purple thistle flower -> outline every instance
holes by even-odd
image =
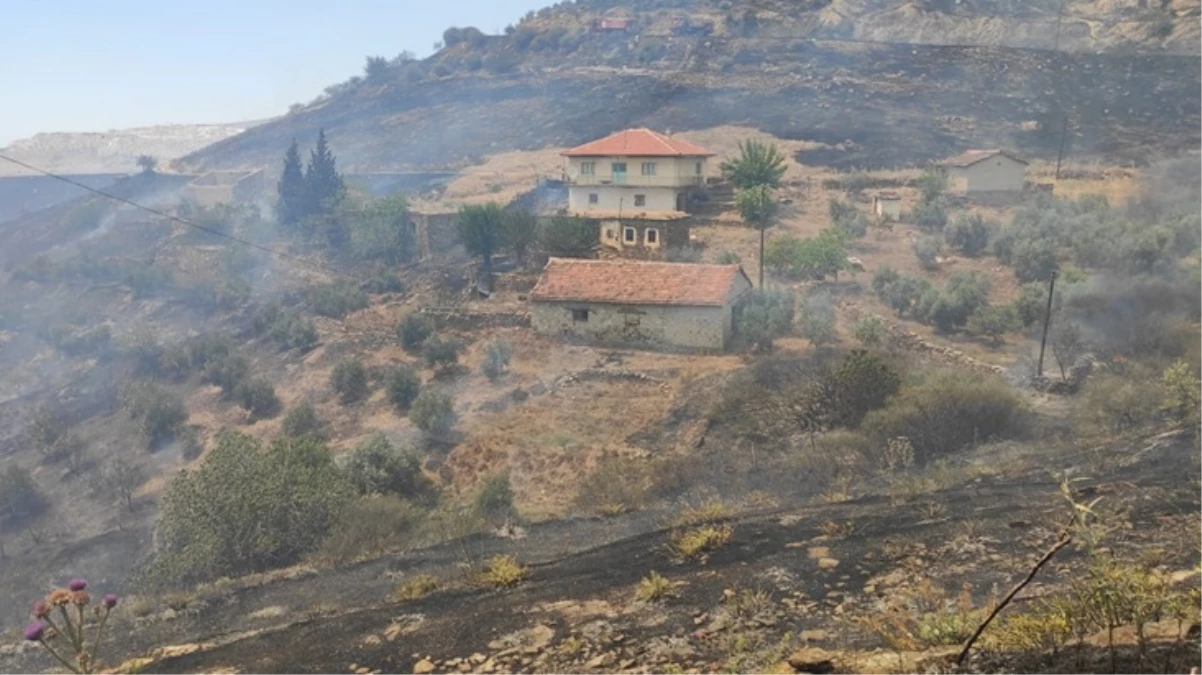
[[[48,616],[51,610],[50,604],[44,599],[39,599],[33,604],[32,611],[33,616],[40,619]]]
[[[28,641],[41,641],[45,633],[46,627],[42,622],[32,622],[24,630],[24,639]]]
[[[114,607],[118,604],[119,598],[116,594],[106,594],[101,601],[106,608],[110,609]]]
[[[81,591],[85,590],[88,584],[86,580],[81,578],[75,578],[70,581],[68,588],[72,591]]]

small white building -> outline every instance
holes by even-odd
[[[1028,163],[1002,150],[996,149],[973,149],[944,161],[939,164],[947,173],[949,191],[960,194],[1018,192],[1022,191],[1026,182],[1025,173]]]
[[[679,263],[592,260],[551,258],[530,295],[532,328],[543,335],[581,339],[611,344],[657,347],[681,347],[691,349],[719,351],[725,349],[733,334],[737,315],[752,290],[752,284],[739,265],[707,265]]]
[[[892,192],[883,192],[873,196],[872,209],[875,216],[895,221],[900,219],[901,213],[901,200],[900,196]]]
[[[600,218],[638,218],[648,213],[687,212],[689,205],[689,196],[692,191],[705,185],[707,161],[714,154],[699,146],[646,129],[625,130],[561,153],[567,159],[566,176],[569,187],[569,211],[577,215]]]

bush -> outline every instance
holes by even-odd
[[[484,361],[481,366],[482,371],[490,382],[494,382],[507,371],[511,359],[512,349],[509,343],[501,338],[488,344],[486,348]]]
[[[415,369],[408,365],[399,365],[390,369],[385,376],[385,389],[388,398],[397,409],[403,411],[408,410],[421,391],[421,381],[420,376]]]
[[[842,360],[838,367],[828,378],[827,388],[830,394],[830,416],[834,424],[850,427],[858,426],[866,414],[883,406],[888,398],[896,393],[901,383],[900,374],[879,355],[862,349],[852,349]]]
[[[1013,251],[1010,257],[1010,263],[1014,269],[1016,278],[1021,282],[1042,281],[1047,281],[1059,266],[1055,241],[1048,239],[1021,240],[1014,244]]]
[[[1014,303],[1015,309],[1021,323],[1025,327],[1042,322],[1046,311],[1047,291],[1043,284],[1037,283],[1027,283],[1021,287],[1019,296]]]
[[[936,203],[924,203],[916,206],[910,217],[919,229],[928,232],[938,232],[943,230],[947,223],[947,215],[945,209],[940,205]]]
[[[877,317],[873,316],[858,318],[853,327],[853,332],[855,337],[862,345],[870,347],[879,347],[885,342],[888,336],[888,330],[884,321]]]
[[[528,569],[520,564],[514,556],[508,555],[499,555],[492,558],[487,562],[484,570],[481,574],[479,579],[482,584],[496,588],[508,588],[518,584],[529,576]]]
[[[145,437],[150,448],[154,449],[173,438],[187,420],[188,414],[183,400],[179,395],[144,380],[127,387],[123,395],[123,404],[131,418],[139,423],[140,431]]]
[[[926,375],[919,384],[902,388],[883,409],[872,411],[864,418],[863,428],[881,443],[888,439],[902,437],[909,438],[915,451],[915,460],[922,464],[988,440],[1019,437],[1026,433],[1028,426],[1028,415],[1022,398],[1000,379],[986,376],[965,377],[960,372],[940,371]]]
[[[434,335],[427,339],[422,346],[422,357],[427,367],[434,369],[439,374],[447,374],[452,372],[458,363],[458,359],[464,345],[457,338],[440,335]]]
[[[1197,369],[1181,358],[1164,370],[1161,381],[1161,385],[1164,393],[1162,408],[1170,414],[1174,420],[1197,434],[1202,406],[1202,399],[1199,392],[1200,385]]]
[[[457,420],[454,410],[452,396],[447,392],[424,388],[414,401],[409,411],[409,418],[414,425],[431,437],[437,438],[446,436],[453,428]]]
[[[407,536],[421,524],[423,514],[421,510],[393,495],[373,495],[352,501],[345,509],[341,511],[313,556],[317,561],[335,567],[380,556],[403,548]]]
[[[212,360],[205,367],[203,378],[205,382],[221,387],[223,397],[228,398],[233,397],[236,389],[249,376],[250,364],[246,357],[236,354],[229,354],[221,358]]]
[[[664,259],[669,262],[684,263],[700,263],[702,259],[702,252],[700,248],[686,245],[666,248],[664,252]]]
[[[943,293],[931,287],[918,299],[914,307],[914,316],[923,322],[933,325],[941,332],[949,332],[964,325],[975,311],[987,303],[989,291],[989,280],[980,272],[958,272],[952,275]]]
[[[360,359],[353,357],[347,357],[338,362],[331,373],[330,383],[333,389],[339,396],[340,400],[345,406],[359,401],[367,395],[369,390],[368,373],[363,363]]]
[[[995,341],[999,340],[1002,335],[1017,330],[1023,325],[1018,312],[1014,305],[1006,304],[1007,305],[980,306],[970,317],[968,323],[968,329],[974,333],[988,337]]]
[[[303,316],[300,312],[294,309],[282,310],[272,307],[256,320],[256,327],[262,325],[269,338],[284,348],[295,348],[305,352],[317,345],[318,335],[315,322],[311,318]]]
[[[177,433],[176,437],[180,447],[180,453],[183,459],[190,461],[195,459],[203,453],[205,446],[200,434],[201,428],[195,425],[183,426]]]
[[[308,296],[308,301],[314,312],[322,316],[339,319],[352,312],[365,308],[369,305],[369,298],[351,282],[337,282],[310,289]]]
[[[314,437],[321,438],[323,424],[317,416],[316,409],[308,402],[302,402],[291,409],[282,421],[281,429],[284,436],[291,438]]]
[[[772,349],[773,340],[788,333],[791,329],[794,316],[795,299],[791,292],[783,290],[773,290],[767,291],[756,289],[741,310],[736,328],[746,341],[758,349],[768,351]]]
[[[736,264],[741,264],[741,258],[737,252],[726,250],[719,253],[715,258],[714,262],[721,265]]]
[[[915,240],[912,247],[921,267],[925,270],[932,271],[938,269],[939,266],[938,257],[942,250],[942,240],[934,236],[924,236]]]
[[[648,576],[641,579],[636,589],[635,598],[641,602],[658,602],[677,596],[676,584],[653,570]]]
[[[426,339],[433,333],[433,327],[428,319],[418,311],[406,315],[398,324],[396,330],[402,349],[411,354],[419,352]]]
[[[234,392],[234,397],[242,407],[250,412],[252,420],[262,419],[274,417],[278,413],[281,406],[280,402],[271,383],[263,379],[252,378],[245,380],[238,384]]]
[[[944,230],[944,238],[949,246],[963,255],[970,257],[976,257],[988,247],[991,227],[978,213],[970,216],[964,215],[959,217]]]
[[[556,217],[545,223],[541,228],[538,235],[539,244],[544,253],[551,257],[585,258],[593,257],[599,242],[599,223],[595,220],[572,217]]]
[[[837,340],[838,336],[835,327],[835,311],[830,295],[824,292],[811,293],[802,300],[801,306],[800,333],[817,347]]]
[[[850,220],[856,216],[856,209],[850,202],[841,200],[835,197],[831,197],[828,201],[828,211],[832,224],[839,226],[845,221]]]
[[[435,496],[431,482],[422,472],[421,461],[411,449],[398,447],[392,443],[382,434],[376,433],[358,445],[351,453],[346,468],[347,477],[353,487],[361,494],[392,494],[414,501],[425,501]]]
[[[335,466],[325,445],[313,439],[275,441],[266,452],[256,438],[229,431],[221,433],[215,446],[198,468],[179,473],[165,493],[156,533],[156,554],[144,577],[150,586],[182,586],[224,576],[232,577],[296,563],[305,554],[315,549],[324,539],[346,506],[351,503],[354,493],[343,474]]]
[[[514,496],[508,472],[489,476],[482,484],[473,501],[473,508],[482,517],[495,522],[516,516],[513,502]]]
[[[1084,385],[1075,410],[1075,421],[1079,434],[1086,435],[1127,432],[1147,426],[1157,418],[1158,404],[1162,399],[1162,391],[1152,372],[1142,368],[1134,368],[1126,373],[1102,373],[1091,376]]]

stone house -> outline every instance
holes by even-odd
[[[721,351],[727,347],[734,332],[737,316],[754,287],[739,265],[705,265],[681,263],[592,260],[551,258],[530,295],[532,328],[542,335],[573,338],[608,344],[713,351]]]
[[[201,175],[188,184],[188,195],[194,203],[201,207],[212,208],[221,205],[232,205],[251,202],[265,190],[266,184],[263,169],[252,171],[214,171]]]
[[[949,192],[968,195],[986,193],[998,193],[1021,192],[1025,186],[1027,162],[999,149],[976,149],[967,151],[938,164],[947,172]]]
[[[687,217],[673,217],[671,218],[631,220],[601,220],[599,229],[601,245],[625,254],[656,254],[670,249],[687,247],[690,243],[690,231]]]
[[[621,131],[604,138],[561,152],[567,161],[565,176],[569,187],[569,211],[575,215],[599,218],[641,218],[648,214],[689,211],[690,194],[705,187],[707,160],[714,155],[705,148],[643,128]]]

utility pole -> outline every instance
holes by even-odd
[[[1059,51],[1059,44],[1061,27],[1061,23],[1064,7],[1064,0],[1060,0],[1055,28],[1054,51]]]
[[[1057,272],[1053,270],[1050,281],[1048,297],[1042,334],[1040,351],[1037,368],[1037,377],[1042,377],[1043,373],[1043,364],[1047,338],[1049,329],[1051,313],[1053,304],[1053,296],[1055,283],[1057,276]]]
[[[1068,115],[1066,112],[1063,121],[1059,148],[1055,174],[1055,180],[1058,181],[1060,177],[1061,166],[1066,142],[1068,123]]]

